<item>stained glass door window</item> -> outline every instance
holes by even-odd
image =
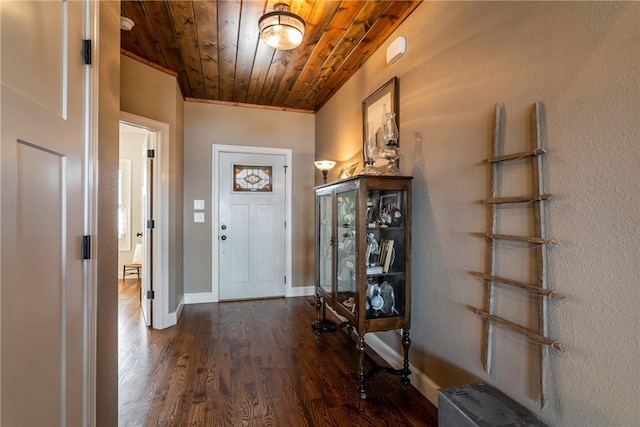
[[[234,180],[233,178],[234,186],[233,191],[238,192],[272,192],[272,166],[267,166],[234,165]]]

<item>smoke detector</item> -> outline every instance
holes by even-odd
[[[129,31],[133,28],[135,24],[133,20],[124,16],[120,16],[120,26],[121,30]]]

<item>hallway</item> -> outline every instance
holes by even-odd
[[[359,399],[356,386],[357,354],[354,341],[348,339],[344,333],[323,334],[318,343],[310,326],[316,313],[311,297],[187,305],[177,326],[159,331],[146,328],[140,314],[136,280],[128,280],[119,287],[119,426],[163,425],[253,426],[437,426],[437,409],[412,387],[403,395],[398,377],[382,374],[367,383],[368,398],[363,401]]]

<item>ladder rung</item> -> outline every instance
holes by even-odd
[[[519,203],[528,203],[537,201],[548,200],[552,198],[552,194],[540,194],[542,195],[520,196],[506,197],[502,197],[483,199],[481,202],[484,204],[496,204]]]
[[[489,274],[473,271],[469,271],[470,274],[486,281],[491,281],[513,286],[521,288],[526,290],[532,293],[543,296],[548,296],[555,299],[560,299],[565,298],[565,295],[548,289],[543,288],[527,283],[499,276],[494,276]]]
[[[494,240],[503,240],[516,241],[537,244],[555,244],[556,242],[555,240],[538,237],[524,236],[518,236],[501,234],[485,233],[483,235],[488,238]]]
[[[557,350],[564,351],[564,348],[561,343],[555,341],[536,332],[509,321],[500,317],[474,307],[470,307],[474,312],[486,320],[502,325],[510,329],[526,336],[536,341],[541,344],[547,345]]]
[[[512,161],[524,159],[526,158],[538,156],[548,152],[542,148],[537,148],[531,151],[516,153],[507,155],[499,156],[483,160],[486,163],[491,163],[507,161]]]

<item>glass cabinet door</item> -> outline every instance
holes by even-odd
[[[365,303],[366,319],[372,319],[404,316],[406,291],[405,287],[406,249],[405,244],[406,232],[405,221],[407,213],[407,191],[394,191],[374,190],[367,193],[367,219],[366,254],[365,258],[367,279]]]
[[[337,216],[336,220],[337,242],[336,274],[337,276],[337,301],[353,313],[355,313],[356,307],[356,271],[357,269],[355,257],[356,251],[356,189],[336,193],[336,200]]]
[[[332,291],[332,278],[333,256],[332,249],[333,243],[332,228],[333,224],[332,203],[332,195],[329,194],[318,197],[319,227],[319,249],[318,257],[319,281],[318,286],[330,295]]]

